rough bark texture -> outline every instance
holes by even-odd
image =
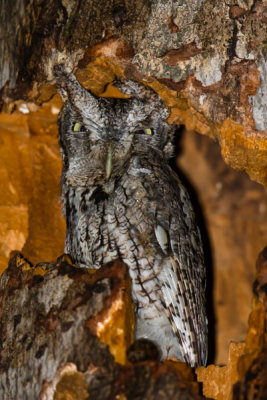
[[[75,67],[80,59],[79,67],[84,69],[93,58],[102,56],[102,71],[106,69],[106,73],[93,75],[90,68],[86,71],[90,81],[98,80],[103,84],[112,81],[114,75],[123,73],[130,78],[150,80],[151,84],[172,108],[171,122],[181,124],[216,138],[220,143],[224,159],[236,168],[245,170],[256,180],[266,183],[266,140],[267,125],[266,92],[267,84],[266,61],[266,26],[267,12],[266,1],[260,0],[219,1],[203,0],[180,1],[164,0],[150,1],[144,0],[111,2],[88,0],[81,2],[76,0],[40,1],[31,3],[25,0],[11,3],[4,2],[1,12],[2,39],[0,48],[2,97],[4,102],[9,103],[16,99],[32,99],[41,102],[48,98],[51,90],[45,94],[38,90],[36,84],[50,77],[48,65],[60,59]],[[13,103],[3,109],[14,108]],[[87,49],[96,45],[93,51]],[[113,72],[107,76],[108,69]]]
[[[114,351],[117,356],[116,341],[120,343],[120,351],[126,353],[126,343],[121,339],[119,331],[123,331],[123,335],[127,336],[126,326],[120,326],[118,313],[114,313],[114,305],[125,315],[127,310],[127,326],[130,314],[126,300],[120,296],[125,292],[127,284],[126,266],[119,262],[108,265],[95,272],[80,269],[71,264],[70,258],[64,256],[58,259],[57,263],[41,264],[34,267],[19,254],[15,254],[0,279],[1,328],[0,345],[0,398],[4,400],[31,399],[51,400],[56,399],[84,399],[91,398],[97,400],[124,398],[131,399],[182,399],[186,400],[200,399],[189,367],[177,368],[154,361],[144,361],[124,366],[116,363],[109,350]],[[110,340],[109,347],[103,343],[103,336]],[[103,330],[107,330],[107,334],[103,335]]]

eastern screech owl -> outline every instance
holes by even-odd
[[[114,84],[124,93],[132,97],[126,99],[98,98],[81,86],[74,75],[65,69],[63,65],[55,65],[54,72],[58,88],[65,102],[59,117],[59,141],[63,160],[62,183],[63,206],[67,224],[65,250],[77,265],[89,268],[98,268],[114,259],[119,258],[127,264],[132,282],[132,294],[136,316],[136,339],[146,338],[152,341],[159,347],[162,359],[175,357],[194,366],[206,364],[207,356],[207,322],[205,308],[205,271],[200,233],[195,221],[194,213],[186,190],[167,163],[172,154],[172,142],[174,127],[164,122],[170,112],[154,91],[134,81],[118,81]]]

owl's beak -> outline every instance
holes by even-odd
[[[106,178],[108,179],[110,177],[112,170],[112,147],[113,146],[109,145],[107,153],[106,164]]]

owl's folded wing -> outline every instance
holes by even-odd
[[[166,255],[160,275],[162,298],[169,319],[180,344],[185,361],[192,366],[201,365],[205,365],[207,360],[207,323],[205,305],[205,268],[201,241],[199,231],[195,223],[190,201],[183,187],[181,185],[182,195],[187,197],[182,200],[174,201],[167,211],[165,207],[162,211],[158,210],[156,217],[158,223],[155,228],[155,235],[160,246]]]

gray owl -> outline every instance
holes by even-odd
[[[114,84],[124,93],[132,97],[123,99],[96,97],[82,86],[73,74],[66,70],[63,65],[55,65],[54,70],[56,82],[65,103],[59,116],[59,141],[63,160],[62,183],[63,208],[67,224],[65,250],[77,265],[88,268],[98,268],[114,259],[119,258],[127,264],[132,283],[132,297],[135,307],[136,320],[135,339],[147,338],[159,347],[162,360],[175,357],[194,366],[205,365],[207,358],[207,322],[205,308],[205,272],[201,239],[188,194],[178,178],[167,163],[173,151],[172,140],[175,128],[164,121],[169,115],[168,109],[153,90],[133,81],[118,81]]]

